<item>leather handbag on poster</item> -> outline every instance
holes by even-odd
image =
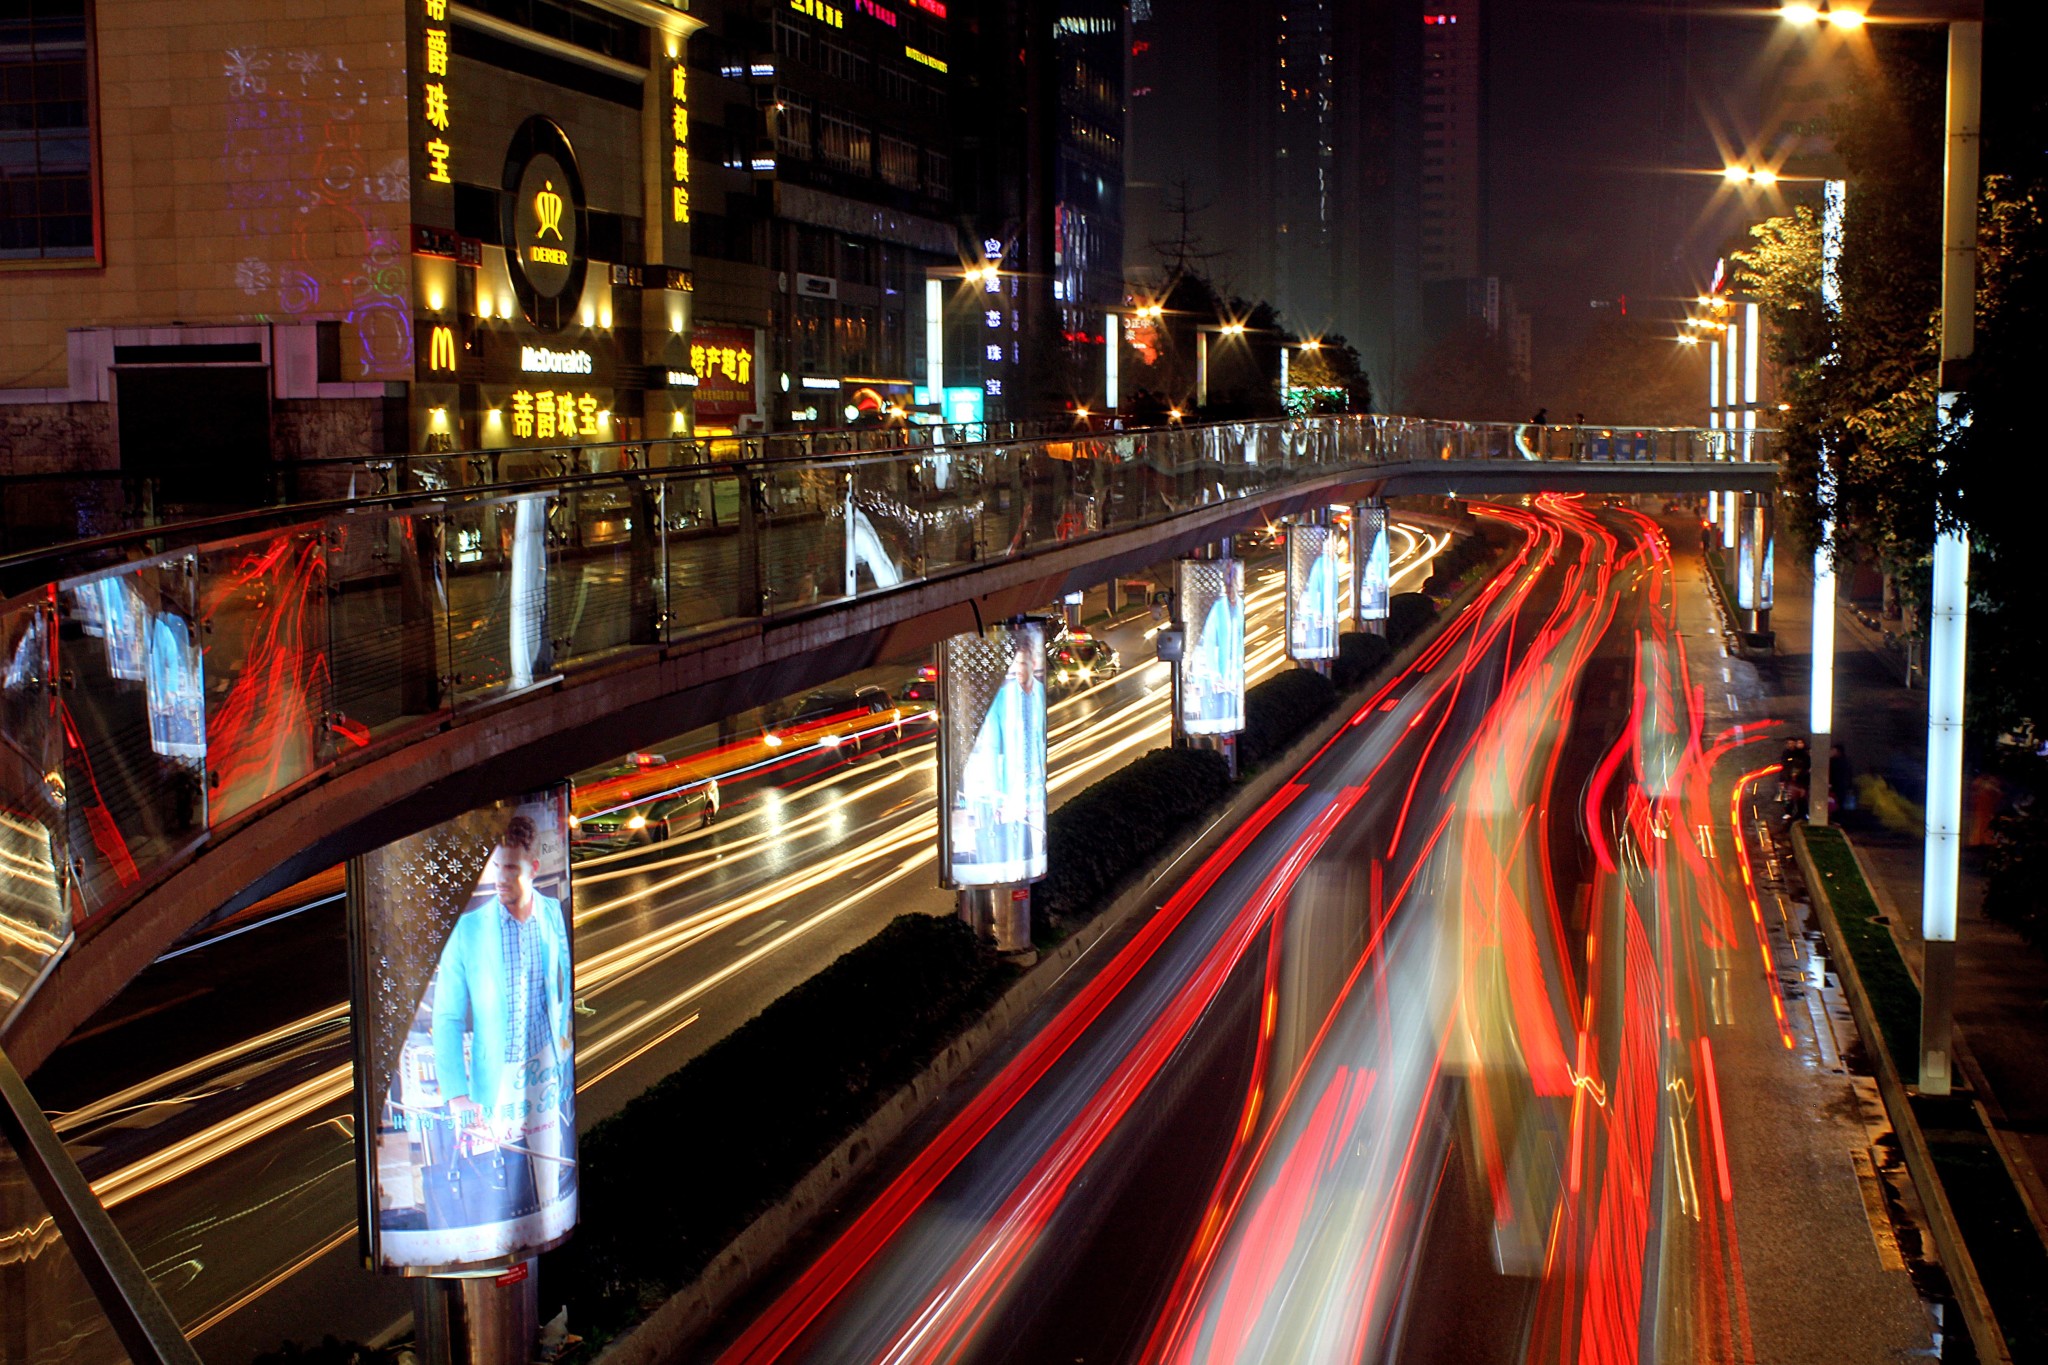
[[[539,1199],[529,1156],[497,1146],[474,1152],[460,1150],[450,1160],[423,1170],[426,1218],[429,1228],[475,1227],[522,1217],[537,1211]]]

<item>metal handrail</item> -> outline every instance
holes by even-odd
[[[77,570],[63,569],[40,575],[21,572],[41,563],[60,563],[141,546],[151,555],[338,512],[432,506],[453,500],[507,495],[536,487],[569,488],[626,483],[637,477],[726,479],[755,471],[800,465],[825,469],[889,463],[914,454],[970,457],[982,450],[1120,440],[1159,434],[1183,436],[1336,423],[1394,427],[1403,432],[1437,429],[1468,435],[1504,434],[1510,439],[1535,429],[1547,445],[1553,434],[1564,437],[1574,451],[1587,441],[1626,432],[1630,438],[1687,437],[1733,438],[1737,433],[1697,427],[1612,426],[1450,421],[1370,414],[1102,429],[1082,427],[1030,437],[948,443],[913,442],[867,450],[789,456],[776,454],[631,465],[613,470],[568,470],[559,462],[591,454],[704,449],[712,443],[690,438],[494,448],[444,452],[316,458],[278,467],[281,473],[299,469],[335,471],[360,470],[366,474],[411,473],[418,465],[487,461],[501,467],[509,456],[558,461],[558,469],[529,477],[405,489],[276,504],[154,524],[0,554],[0,595]],[[94,470],[72,474],[0,475],[0,486],[76,479],[122,481],[136,478],[118,471]],[[1774,428],[1746,432],[1755,455],[1771,449],[1778,437]]]

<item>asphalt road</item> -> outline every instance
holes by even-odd
[[[1654,1361],[1901,1358],[1939,1344],[1905,1272],[1881,1260],[1883,1211],[1860,1199],[1840,1075],[1800,926],[1780,897],[1751,798],[1776,736],[1743,718],[1716,643],[1707,646],[1657,525],[1634,511],[1551,497],[1501,514],[1526,531],[1528,551],[1428,654],[1357,709],[1351,725],[1252,816],[1141,926],[1106,948],[1092,978],[1044,1005],[1019,1044],[962,1084],[777,1282],[758,1291],[701,1352],[723,1361]]]
[[[35,1075],[37,1092],[143,1262],[207,1358],[237,1363],[286,1339],[378,1338],[410,1311],[403,1282],[369,1275],[355,1265],[355,1151],[351,1132],[345,932],[339,896],[322,897],[166,955]],[[935,887],[931,745],[913,730],[900,747],[849,763],[800,765],[785,783],[736,788],[713,828],[578,863],[576,886],[579,1123],[600,1119],[907,909],[946,913],[951,897]],[[1049,732],[1054,803],[1165,738],[1166,668],[1150,661],[1153,623],[1141,614],[1103,631],[1124,657],[1123,675],[1054,704]],[[1256,561],[1248,572],[1248,675],[1253,681],[1281,667],[1279,565]],[[1398,588],[1414,586],[1443,535],[1405,529],[1396,536]],[[81,1336],[71,1354],[82,1363],[116,1356],[105,1332]]]

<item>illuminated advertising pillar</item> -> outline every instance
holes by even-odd
[[[1774,605],[1774,541],[1775,519],[1773,500],[1770,494],[1759,494],[1755,499],[1752,535],[1755,546],[1754,566],[1755,580],[1753,596],[1756,615],[1755,630],[1770,631],[1770,614]]]
[[[1708,389],[1709,402],[1707,424],[1710,433],[1716,432],[1721,426],[1721,347],[1719,341],[1709,342]],[[1718,524],[1721,496],[1719,490],[1708,490],[1706,519],[1711,524]],[[1722,449],[1714,448],[1717,438],[1710,434],[1709,441],[1713,458],[1725,458]]]
[[[1829,809],[1836,588],[1833,551],[1835,482],[1829,448],[1822,442],[1817,497],[1822,513],[1819,544],[1815,547],[1813,563],[1814,590],[1811,617],[1810,731],[1812,790],[1816,795],[1810,804],[1809,822],[1824,826],[1832,815]],[[1821,247],[1822,267],[1821,296],[1830,320],[1839,319],[1841,302],[1840,269],[1846,202],[1846,181],[1830,180],[1824,183]]]
[[[1388,512],[1385,504],[1376,499],[1359,505],[1354,510],[1352,522],[1353,544],[1352,562],[1355,581],[1352,597],[1360,629],[1384,636],[1390,603],[1390,555],[1388,539]]]
[[[1321,515],[1312,513],[1295,522],[1287,532],[1286,609],[1288,655],[1297,662],[1326,673],[1337,654],[1340,625],[1339,580],[1340,571],[1334,538],[1327,526],[1309,522],[1308,517],[1321,521]]]
[[[1756,608],[1755,589],[1755,569],[1757,546],[1755,535],[1754,495],[1744,494],[1740,496],[1735,522],[1737,533],[1737,552],[1734,570],[1737,605],[1742,612],[1753,614]]]
[[[1730,324],[1727,335],[1727,361],[1723,428],[1727,435],[1730,459],[1737,458],[1735,430],[1738,426],[1739,359],[1742,331],[1741,324]],[[1736,544],[1739,496],[1735,490],[1723,490],[1722,543],[1724,549],[1734,549]]]
[[[1041,624],[1019,621],[945,639],[938,649],[939,713],[939,855],[941,885],[959,891],[961,915],[1006,955],[1031,953],[1029,885],[1046,875],[1046,648]]]
[[[359,1245],[368,1268],[422,1278],[414,1301],[424,1340],[439,1344],[438,1358],[523,1365],[530,1358],[537,1301],[532,1262],[568,1237],[577,1222],[578,1198],[569,787],[559,784],[482,807],[351,860],[347,877],[356,1115],[360,1168]]]
[[[1245,647],[1244,569],[1241,559],[1225,558],[1179,561],[1177,568],[1178,601],[1184,628],[1181,655],[1175,666],[1180,730],[1197,747],[1215,747],[1225,754],[1234,776],[1236,769],[1236,737],[1245,724]]]

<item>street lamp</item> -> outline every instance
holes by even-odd
[[[1811,27],[1824,22],[1838,29],[1846,31],[1862,27],[1866,21],[1866,14],[1849,6],[1834,6],[1824,1],[1819,6],[1809,3],[1786,3],[1779,9],[1780,18],[1797,27]]]
[[[1937,503],[1929,618],[1927,792],[1925,823],[1922,921],[1923,954],[1920,1089],[1924,1094],[1945,1095],[1952,1089],[1950,1060],[1955,984],[1969,538],[1955,507]],[[1953,431],[1962,375],[1973,352],[1983,24],[1981,18],[1948,20],[1940,326],[1941,352],[1936,418],[1945,439]],[[1779,12],[1791,24],[1810,27],[1819,19],[1845,31],[1860,28],[1867,16],[1846,6],[1787,4]]]

